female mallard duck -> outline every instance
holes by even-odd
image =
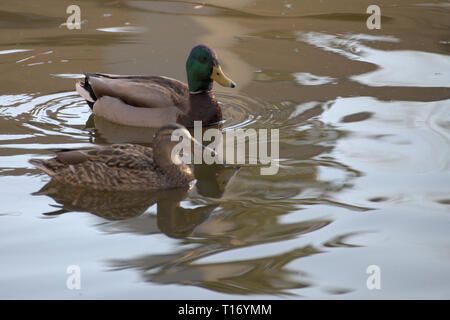
[[[191,128],[194,121],[199,120],[204,125],[210,125],[222,120],[222,114],[212,90],[214,80],[223,86],[234,88],[235,84],[223,72],[213,49],[203,45],[198,45],[192,49],[186,63],[188,85],[171,78],[159,76],[139,76],[135,75],[127,76],[100,74],[85,74],[84,82],[77,82],[76,88],[80,95],[86,99],[94,114],[101,116],[113,122],[124,125],[144,127],[158,127],[165,124],[175,122]]]
[[[154,148],[128,144],[116,144],[109,146],[56,150],[56,157],[47,160],[35,159],[30,159],[30,163],[60,182],[95,190],[126,191],[165,189],[186,186],[195,178],[189,166],[181,162],[179,158],[172,159],[172,150],[179,142],[179,138],[189,139],[195,143],[201,144],[193,138],[185,127],[177,124],[169,124],[160,128],[156,133],[153,142]]]

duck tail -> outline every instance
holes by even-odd
[[[48,167],[46,162],[45,160],[37,159],[30,159],[28,162],[37,168],[43,171],[49,175],[49,176],[53,176],[55,175],[55,171],[54,171],[49,167]]]
[[[80,81],[76,83],[76,90],[80,95],[82,97],[86,100],[90,108],[92,109],[94,104],[97,99],[93,90],[89,83],[89,74],[85,74],[85,78],[84,81]]]

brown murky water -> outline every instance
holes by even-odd
[[[2,0],[0,7],[0,259],[0,298],[199,298],[450,298],[450,146],[450,5],[444,1],[409,1],[397,0],[381,2],[381,30],[368,30],[366,9],[373,1],[258,0],[246,1],[71,1],[52,0],[34,1]],[[31,157],[49,157],[47,149],[119,142],[149,143],[153,130],[120,127],[90,116],[89,108],[74,90],[74,82],[84,72],[166,75],[185,81],[184,61],[192,45],[206,43],[217,50],[225,70],[238,84],[238,89],[215,88],[226,117],[225,127],[280,128],[280,170],[276,176],[260,176],[258,167],[195,166],[197,181],[193,188],[163,192],[119,194],[84,192],[49,183],[49,179],[26,162]],[[68,30],[64,24],[70,3],[81,6],[82,30]],[[81,290],[70,290],[66,287],[67,267],[76,264],[81,270]],[[381,269],[381,289],[369,290],[366,285],[370,264]]]

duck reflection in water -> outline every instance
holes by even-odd
[[[59,210],[44,214],[50,216],[72,211],[87,211],[109,221],[96,225],[104,231],[111,233],[130,233],[147,235],[161,232],[170,237],[184,240],[176,250],[162,254],[149,253],[134,257],[122,257],[105,261],[112,271],[127,269],[137,270],[145,282],[164,284],[177,284],[200,287],[217,292],[240,294],[279,294],[288,295],[291,289],[310,287],[308,275],[299,270],[292,270],[286,266],[297,259],[320,253],[320,249],[310,245],[301,246],[284,253],[255,258],[241,258],[227,262],[202,262],[197,260],[234,249],[289,239],[292,233],[297,234],[308,233],[328,225],[330,221],[326,219],[321,219],[284,224],[278,221],[276,213],[262,211],[257,213],[262,223],[248,225],[247,219],[240,214],[223,216],[223,205],[229,203],[233,188],[232,181],[239,169],[217,164],[211,165],[194,165],[193,170],[196,180],[195,186],[154,192],[142,192],[98,193],[79,190],[69,190],[64,186],[51,182],[36,194],[46,194],[60,204]],[[111,143],[132,142],[151,145],[152,129],[142,128],[127,130],[96,118],[91,137],[93,143]],[[147,208],[156,204],[157,215],[149,214]],[[218,214],[211,217],[213,211]],[[231,193],[225,193],[229,189]]]
[[[200,198],[218,199],[223,195],[226,185],[238,169],[225,167],[221,165],[194,165],[194,171],[199,177],[196,185],[166,190],[146,191],[96,191],[61,183],[53,179],[40,190],[32,195],[45,195],[54,199],[58,204],[53,206],[59,209],[43,214],[48,217],[71,212],[88,212],[111,222],[110,228],[120,232],[130,232],[142,234],[149,234],[161,232],[172,238],[182,238],[190,235],[197,225],[202,223],[218,205],[203,203],[215,201],[198,201],[191,199],[197,207],[193,208],[186,208],[181,205],[182,201],[188,199],[191,195]],[[157,205],[157,216],[144,214],[153,204]]]

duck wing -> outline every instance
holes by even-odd
[[[73,149],[53,149],[56,155],[54,158],[46,160],[36,159],[31,159],[30,163],[42,170],[51,176],[55,176],[59,174],[73,176],[80,175],[84,175],[86,171],[100,173],[109,169],[123,169],[145,171],[154,171],[157,167],[153,158],[153,149],[137,145],[127,144],[114,144],[114,145],[102,147],[92,147]]]
[[[87,73],[83,82],[78,82],[76,86],[77,90],[88,102],[91,107],[99,99],[103,97],[110,97],[119,99],[128,105],[136,107],[149,108],[158,108],[177,107],[183,111],[187,110],[189,98],[189,90],[186,84],[178,80],[166,77],[158,76],[120,75],[115,75],[96,73]]]

